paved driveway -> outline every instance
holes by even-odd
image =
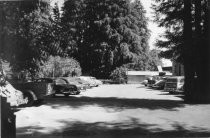
[[[202,105],[192,105],[184,104],[181,98],[181,95],[171,95],[165,92],[163,92],[146,88],[142,85],[103,85],[99,87],[90,89],[77,96],[70,96],[66,98],[62,96],[58,96],[55,98],[49,98],[41,105],[34,107],[25,108],[17,112],[16,113],[17,138],[52,138],[85,137],[97,137],[101,138],[106,137],[120,137],[125,138],[145,136],[146,137],[191,137],[210,136],[210,104]]]

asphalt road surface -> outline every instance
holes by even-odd
[[[40,105],[24,108],[16,113],[16,128],[17,138],[72,138],[76,137],[81,138],[85,137],[90,138],[98,137],[101,138],[110,138],[155,137],[199,137],[203,136],[205,137],[210,136],[210,104],[198,104],[194,105],[184,104],[181,95],[171,95],[163,91],[149,89],[139,84],[137,85],[103,85],[95,88],[89,89],[79,95],[66,97],[59,95],[54,98],[48,98]]]

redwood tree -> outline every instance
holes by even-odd
[[[145,69],[145,65],[147,61],[149,31],[147,27],[147,20],[144,9],[140,1],[136,0],[133,3],[129,0],[100,0],[102,1],[94,0],[68,0],[64,3],[62,20],[66,31],[67,36],[71,35],[71,38],[67,38],[72,44],[68,46],[75,52],[69,54],[76,57],[80,61],[83,71],[93,73],[91,74],[100,77],[109,77],[112,70],[123,65],[128,63],[132,63],[136,62],[141,63],[142,69]]]
[[[207,5],[207,0],[177,0],[173,1],[167,0],[154,0],[158,3],[154,7],[156,14],[156,20],[160,26],[165,26],[167,30],[164,35],[167,40],[159,40],[156,46],[169,49],[163,52],[162,52],[161,56],[177,59],[182,59],[176,61],[181,62],[184,64],[185,74],[185,101],[190,102],[195,102],[199,103],[204,102],[210,102],[210,71],[209,44],[208,40],[209,34],[209,8]]]

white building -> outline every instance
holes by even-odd
[[[138,84],[145,80],[147,77],[148,76],[160,75],[159,74],[159,72],[157,71],[127,71],[127,81],[128,79],[127,83],[130,84]],[[168,72],[166,72],[166,75],[172,75],[172,73]]]

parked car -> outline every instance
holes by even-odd
[[[166,79],[162,79],[156,82],[156,83],[152,85],[152,88],[160,90],[163,90],[165,86]]]
[[[41,100],[45,100],[43,99],[47,96],[50,96],[55,94],[55,91],[53,91],[53,87],[54,87],[53,81],[46,78],[47,79],[40,80],[36,80],[32,82],[13,82],[12,85],[13,85],[15,89],[20,90],[22,93],[23,91],[24,98],[28,99],[28,103],[27,101],[26,106],[31,106],[36,102]]]
[[[85,91],[88,87],[89,89],[89,85],[87,84],[82,83],[77,77],[67,77],[63,78],[66,79],[70,85],[71,84],[78,86],[76,87],[81,91]]]
[[[75,77],[75,81],[76,80],[81,84],[85,85],[86,88],[89,89],[91,88],[91,84],[87,81],[82,79],[79,77]]]
[[[93,82],[94,80],[97,86],[98,84],[98,86],[103,84],[103,82],[99,80],[94,77],[90,77],[91,80],[92,78]]]
[[[69,82],[64,78],[54,78],[56,79],[50,78],[41,78],[34,81],[39,82],[45,82],[52,83],[53,85],[53,90],[51,91],[55,91],[55,94],[64,94],[66,96],[72,95],[76,95],[80,93],[80,91],[77,87],[77,86],[73,84],[69,84]]]
[[[72,95],[76,95],[80,93],[80,91],[77,86],[73,84],[69,84],[68,80],[67,80],[63,78],[57,78],[56,80],[55,78],[55,82],[54,89],[56,94],[64,94],[66,96]]]
[[[28,98],[26,97],[25,96],[26,93],[24,93],[16,89],[7,81],[5,81],[3,85],[0,85],[0,96],[2,97],[6,97],[8,103],[10,103],[10,106],[14,107],[15,105],[15,107],[22,106],[22,105],[25,106],[30,102]]]
[[[146,78],[145,80],[140,83],[144,85],[147,86],[148,82],[148,80]]]
[[[166,80],[164,91],[167,91],[171,93],[177,92],[178,93],[182,93],[184,92],[183,88],[184,84],[184,76],[174,76],[172,77],[168,77]]]
[[[161,79],[161,77],[157,75],[153,76],[148,77],[148,81],[147,85],[148,87],[152,87],[155,83]]]
[[[142,83],[143,85],[148,86],[149,79],[150,81],[152,78],[152,76],[147,76],[146,78]]]
[[[97,87],[99,85],[92,79],[90,78],[92,77],[86,76],[80,76],[79,78],[84,81],[88,82],[91,87]]]

